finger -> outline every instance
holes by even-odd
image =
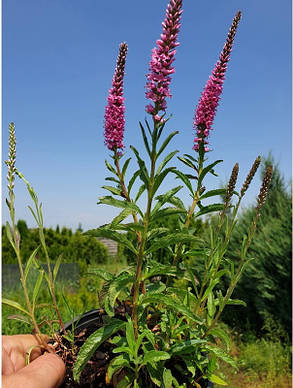
[[[61,358],[56,355],[47,353],[39,357],[27,366],[15,373],[11,375],[3,377],[3,388],[16,388],[20,387],[31,388],[56,388],[60,386],[64,378],[65,370],[65,366]]]
[[[2,336],[2,348],[6,353],[10,359],[14,367],[14,371],[13,372],[17,371],[25,366],[25,355],[27,351],[32,347],[30,346],[36,346],[40,344],[40,339],[33,335],[15,335],[11,336]],[[35,359],[41,355],[41,347],[37,347],[32,350],[30,358],[31,361]],[[48,336],[42,335],[42,339],[46,341],[48,340]]]

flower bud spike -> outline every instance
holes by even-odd
[[[235,189],[236,184],[239,170],[239,165],[237,162],[233,168],[227,187],[225,199],[225,204],[224,202],[225,207],[227,207],[232,197],[233,193]]]
[[[241,197],[243,197],[249,186],[256,173],[257,170],[260,164],[261,160],[260,156],[258,156],[254,162],[249,173],[246,178],[241,189]]]
[[[268,188],[272,177],[272,173],[273,171],[272,166],[269,166],[266,170],[266,171],[262,184],[258,197],[257,203],[257,207],[256,208],[258,212],[259,213],[266,200],[267,196]]]

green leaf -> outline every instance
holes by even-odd
[[[61,253],[58,257],[53,270],[53,281],[55,282],[57,277],[61,262],[62,256],[62,255]]]
[[[213,374],[209,376],[209,380],[213,383],[220,385],[224,385],[225,387],[227,384],[227,383],[219,377]]]
[[[119,195],[120,197],[121,193],[121,189],[118,189],[120,188],[105,185],[103,186],[102,187],[102,188],[111,192],[111,193],[115,195]]]
[[[226,304],[233,305],[241,305],[245,307],[248,305],[243,301],[238,299],[229,299]]]
[[[177,214],[184,214],[188,212],[185,209],[172,207],[168,207],[166,208],[161,209],[154,214],[150,217],[150,222],[153,222],[158,219],[169,216]]]
[[[138,164],[140,169],[139,168],[139,173],[140,179],[145,183],[147,190],[149,186],[149,177],[147,169],[145,165],[145,162],[141,159],[137,150],[132,146],[130,146],[130,147],[134,153],[137,159]]]
[[[230,346],[230,339],[228,335],[223,329],[219,328],[214,328],[210,330],[210,335],[211,335],[215,338],[219,338],[221,339],[223,343],[225,343],[227,350],[229,350]]]
[[[24,280],[26,281],[29,271],[31,266],[34,261],[36,255],[40,247],[39,245],[32,253],[29,258],[26,265],[24,272]]]
[[[134,276],[133,274],[129,274],[126,272],[124,272],[120,274],[120,275],[113,279],[109,285],[108,292],[106,297],[106,301],[105,308],[109,316],[113,316],[114,314],[114,307],[116,300],[119,295],[130,282],[131,284],[134,280]]]
[[[142,134],[143,140],[148,154],[151,159],[151,152],[148,140],[143,126],[141,122],[139,122],[140,127]]]
[[[190,192],[193,198],[194,196],[194,192],[190,181],[187,175],[178,170],[173,170],[175,171],[171,171],[183,182]]]
[[[111,223],[111,227],[114,227],[121,222],[130,215],[133,214],[133,210],[131,209],[123,209],[121,213],[113,219]]]
[[[206,340],[202,339],[193,339],[189,340],[181,342],[177,345],[171,347],[171,350],[172,354],[185,354],[193,352],[197,349],[198,349],[198,346],[204,343],[206,343]]]
[[[111,281],[114,277],[114,275],[104,270],[100,267],[89,267],[88,269],[88,273],[90,274],[94,274],[98,276],[100,278],[106,281]]]
[[[212,172],[213,171],[213,167],[214,167],[218,164],[224,160],[218,160],[216,161],[204,168],[198,178],[198,186],[200,187],[202,182],[204,178],[208,172]]]
[[[39,274],[39,275],[34,288],[33,293],[32,299],[33,309],[34,310],[35,305],[40,288],[43,280],[44,275],[44,271],[41,271]]]
[[[213,294],[211,291],[208,295],[207,307],[208,311],[208,316],[211,318],[213,318],[216,311],[215,301],[214,300]],[[210,325],[210,323],[207,324]]]
[[[108,229],[105,227],[101,227],[101,228],[90,230],[84,234],[89,235],[95,237],[105,237],[113,240],[125,246],[134,253],[137,254],[137,250],[134,247],[132,243],[128,240],[126,236],[121,233]]]
[[[6,234],[8,239],[10,243],[13,247],[15,250],[15,245],[12,237],[11,230],[10,226],[8,222],[6,222]]]
[[[217,358],[221,359],[235,368],[238,369],[237,365],[235,361],[232,357],[231,357],[224,351],[218,347],[214,346],[206,345],[203,347],[206,349],[217,356]]]
[[[128,321],[126,324],[126,336],[127,342],[129,347],[132,352],[132,355],[135,356],[134,352],[135,346],[135,341],[136,343],[135,337],[133,324],[131,320],[132,319],[128,319]]]
[[[157,154],[157,159],[161,153],[162,153],[169,143],[174,136],[179,133],[179,131],[175,131],[168,135],[168,136],[162,144]]]
[[[175,276],[178,272],[177,268],[174,266],[169,265],[165,265],[157,263],[157,264],[152,265],[150,269],[146,272],[144,274],[142,279],[144,281],[154,276],[165,275],[171,276]]]
[[[178,186],[174,188],[165,193],[165,194],[157,196],[156,199],[158,201],[152,211],[151,214],[153,214],[157,211],[166,203],[170,201],[170,199],[184,186]]]
[[[198,217],[203,215],[206,214],[217,211],[222,211],[224,209],[224,205],[220,203],[216,203],[218,204],[213,204],[202,207],[200,211],[195,214],[195,217]]]
[[[150,253],[162,248],[172,245],[172,244],[192,242],[198,242],[200,241],[198,237],[184,233],[176,232],[178,233],[170,233],[169,235],[162,237],[157,241],[153,242],[149,248],[147,249],[146,254]]]
[[[80,349],[75,363],[73,369],[73,375],[75,381],[79,381],[80,374],[89,360],[100,345],[112,335],[121,329],[125,328],[125,322],[122,321],[115,318],[112,318],[108,324],[102,327],[89,336],[85,343],[84,343]]]
[[[159,188],[164,179],[167,175],[167,174],[175,169],[175,167],[169,167],[164,170],[158,175],[156,175],[154,179],[154,183],[152,191],[152,195],[156,195],[155,194]]]
[[[146,365],[147,363],[151,363],[158,362],[164,360],[166,360],[170,358],[170,354],[164,351],[151,350],[144,354],[144,359],[143,357],[142,365]]]
[[[168,295],[161,294],[157,294],[147,295],[147,294],[142,297],[141,302],[144,306],[145,305],[153,303],[157,304],[161,304],[183,315],[184,315],[191,320],[200,324],[202,323],[197,316],[195,316],[193,312],[181,303],[173,299],[175,298]]]
[[[114,167],[106,160],[105,159],[105,164],[108,170],[113,173],[113,174],[117,176],[117,173]]]
[[[162,293],[166,289],[166,285],[163,283],[159,281],[156,282],[147,286],[147,294],[151,294]]]
[[[133,372],[127,372],[127,373],[118,383],[116,387],[117,388],[130,388],[132,387],[132,383],[135,377]]]
[[[16,314],[14,315],[8,316],[7,319],[12,320],[17,320],[24,323],[29,325],[33,325],[32,322],[33,321],[25,316]]]
[[[19,303],[6,298],[2,298],[2,303],[18,310],[21,311],[29,316],[31,316],[29,312],[25,310],[26,309],[19,304]]]
[[[114,182],[118,184],[120,184],[120,181],[116,179],[113,177],[106,177],[105,180]]]
[[[206,198],[214,196],[224,195],[226,193],[226,189],[214,189],[216,190],[211,190],[202,194],[199,199],[200,201]]]
[[[148,372],[151,379],[153,383],[159,387],[161,386],[162,379],[162,375],[160,369],[159,364],[152,364],[148,363],[146,366]]]
[[[170,369],[164,368],[163,373],[163,378],[164,388],[172,388],[173,377],[171,372]]]
[[[134,202],[137,202],[140,197],[142,194],[146,189],[146,187],[144,183],[140,186],[140,187],[137,192],[137,194],[134,200]]]
[[[208,298],[209,293],[212,292],[213,288],[219,283],[219,278],[214,280],[213,281],[208,287],[202,297],[202,300],[200,301],[204,301],[206,298],[207,296]]]
[[[181,157],[178,157],[179,160],[186,165],[194,170],[196,170],[196,166],[189,160],[185,158]]]
[[[140,170],[137,170],[133,175],[131,179],[129,180],[128,189],[127,187],[128,194],[130,194],[132,187],[135,181],[139,175],[140,174]]]
[[[141,216],[142,214],[142,213],[140,209],[135,203],[126,201],[127,200],[119,200],[114,198],[110,196],[102,196],[104,197],[100,197],[99,200],[98,204],[104,204],[109,205],[120,208],[128,209],[140,214]]]
[[[169,161],[173,158],[176,153],[178,153],[177,149],[176,151],[174,151],[168,154],[161,163],[158,168],[156,172],[157,175],[161,174],[160,173]]]
[[[128,158],[125,162],[122,168],[122,178],[124,179],[129,163],[131,159],[132,158]]]

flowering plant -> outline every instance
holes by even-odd
[[[209,138],[220,97],[236,31],[241,17],[240,10],[235,16],[219,59],[202,93],[195,111],[194,124],[195,135],[192,155],[186,154],[178,157],[184,167],[191,169],[191,174],[172,166],[167,166],[178,152],[177,149],[165,155],[166,148],[179,131],[164,134],[170,119],[167,115],[167,98],[171,96],[170,90],[171,76],[174,72],[174,64],[182,13],[182,0],[170,0],[162,26],[163,31],[152,52],[146,86],[146,97],[149,101],[146,107],[148,118],[139,124],[148,160],[144,160],[134,145],[130,147],[135,157],[138,167],[128,180],[127,173],[131,158],[124,160],[124,143],[125,111],[123,94],[126,57],[128,48],[126,42],[120,45],[117,62],[105,112],[105,144],[111,153],[112,163],[106,161],[106,167],[112,175],[105,179],[113,184],[103,186],[110,194],[99,198],[99,203],[121,208],[121,212],[109,224],[86,233],[94,237],[107,237],[120,243],[135,256],[135,264],[114,275],[98,268],[91,268],[89,272],[105,280],[100,296],[107,319],[104,325],[92,334],[80,349],[73,370],[74,378],[78,381],[83,369],[97,349],[106,341],[114,347],[106,376],[106,383],[118,387],[204,387],[207,380],[222,385],[227,385],[217,373],[218,361],[222,360],[237,368],[235,361],[226,353],[229,348],[229,336],[217,323],[226,305],[245,304],[230,297],[248,263],[252,260],[247,253],[265,200],[272,173],[271,166],[267,170],[258,196],[255,216],[239,250],[239,261],[235,264],[226,255],[231,235],[235,226],[240,204],[260,164],[260,157],[256,158],[240,190],[236,191],[239,166],[235,164],[226,188],[207,190],[203,183],[208,174],[216,175],[215,168],[222,160],[209,162]],[[199,217],[211,213],[217,213],[217,224],[211,227],[209,240],[200,239],[194,232],[193,221]],[[182,183],[163,193],[159,192],[165,178],[171,174]],[[158,221],[173,215],[178,216],[178,226],[175,230],[165,226],[158,226]],[[168,250],[171,259],[168,264],[160,262],[157,252],[163,248]],[[187,206],[177,194],[185,187],[192,199]],[[37,213],[33,213],[42,231],[42,217],[40,207],[36,201]],[[218,286],[223,276],[230,280],[224,293]],[[225,198],[222,203],[206,204],[209,200],[218,196]],[[203,262],[203,271],[191,263],[191,257]],[[49,272],[48,282],[54,303],[53,279]],[[18,254],[16,234],[11,240]],[[137,204],[145,195],[145,208]],[[184,279],[188,287],[180,285],[179,279]],[[132,190],[140,180],[136,194]],[[13,200],[8,205],[13,214]],[[34,317],[29,309],[28,316]],[[14,168],[11,161],[10,170]]]
[[[173,65],[175,57],[182,10],[182,0],[171,0],[168,6],[161,36],[152,52],[146,86],[146,98],[150,101],[145,109],[150,118],[139,124],[149,162],[145,161],[134,146],[130,146],[139,167],[127,183],[126,174],[131,158],[123,162],[124,110],[123,85],[127,48],[126,42],[121,44],[105,115],[105,144],[111,152],[112,164],[106,161],[106,166],[112,175],[105,179],[115,184],[111,186],[102,186],[111,193],[98,199],[99,203],[113,206],[123,210],[110,224],[87,232],[91,236],[113,238],[136,256],[136,266],[124,269],[115,276],[97,269],[90,270],[104,280],[105,284],[101,293],[106,313],[114,318],[103,328],[92,334],[80,350],[74,369],[74,375],[78,379],[83,367],[100,344],[111,336],[116,347],[112,352],[118,355],[110,362],[107,377],[108,381],[118,381],[124,386],[144,387],[149,385],[169,387],[188,387],[191,382],[200,388],[205,379],[220,384],[227,384],[214,373],[218,366],[217,360],[221,359],[236,367],[235,362],[216,341],[220,340],[229,349],[228,334],[216,325],[226,304],[245,304],[241,301],[231,299],[231,295],[246,265],[252,260],[247,254],[261,209],[264,203],[272,172],[268,167],[259,196],[254,220],[243,241],[236,267],[225,255],[235,223],[240,204],[260,164],[260,157],[256,158],[239,193],[235,191],[239,167],[236,162],[226,189],[208,190],[202,185],[207,174],[215,174],[214,169],[220,160],[208,164],[208,139],[220,97],[236,31],[241,17],[241,11],[236,14],[220,57],[203,91],[195,112],[194,125],[196,135],[194,139],[193,155],[185,154],[177,159],[193,171],[190,175],[174,167],[166,167],[178,151],[162,156],[167,146],[178,132],[172,132],[162,137],[170,117],[166,116],[167,97],[171,97],[170,90],[171,74],[175,72]],[[209,242],[200,240],[191,228],[192,219],[213,212],[219,213],[216,227],[211,229]],[[171,173],[183,183],[162,194],[157,194],[165,178]],[[176,214],[181,222],[176,230],[158,226],[157,220]],[[115,318],[115,306],[124,302],[128,317],[124,323]],[[157,254],[161,248],[168,248],[172,256],[171,262],[166,265],[158,261]],[[189,265],[188,258],[197,256],[204,261],[204,274],[199,274],[197,268]],[[193,198],[189,209],[177,195],[184,186]],[[225,294],[216,288],[223,276],[228,277],[230,281]],[[224,196],[224,203],[205,204],[205,200],[220,195]],[[184,278],[189,286],[183,290],[174,280]],[[137,203],[144,193],[146,197],[146,205],[144,211]],[[141,182],[136,195],[132,194],[134,183],[138,178]],[[233,212],[229,218],[226,213],[230,208]],[[135,239],[128,239],[128,235],[136,235]],[[235,205],[232,201],[233,197],[238,198]],[[118,335],[113,338],[113,333],[119,331]],[[133,221],[126,222],[130,215]]]

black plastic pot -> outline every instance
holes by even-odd
[[[64,324],[65,331],[66,330],[71,330],[72,328],[72,324],[74,324],[75,331],[79,332],[84,329],[89,327],[90,326],[101,323],[102,315],[103,315],[103,310],[101,309],[93,309],[76,318],[72,321],[70,321]],[[208,381],[206,388],[214,388],[214,384],[212,382]],[[107,314],[105,313],[104,313],[105,316]]]

